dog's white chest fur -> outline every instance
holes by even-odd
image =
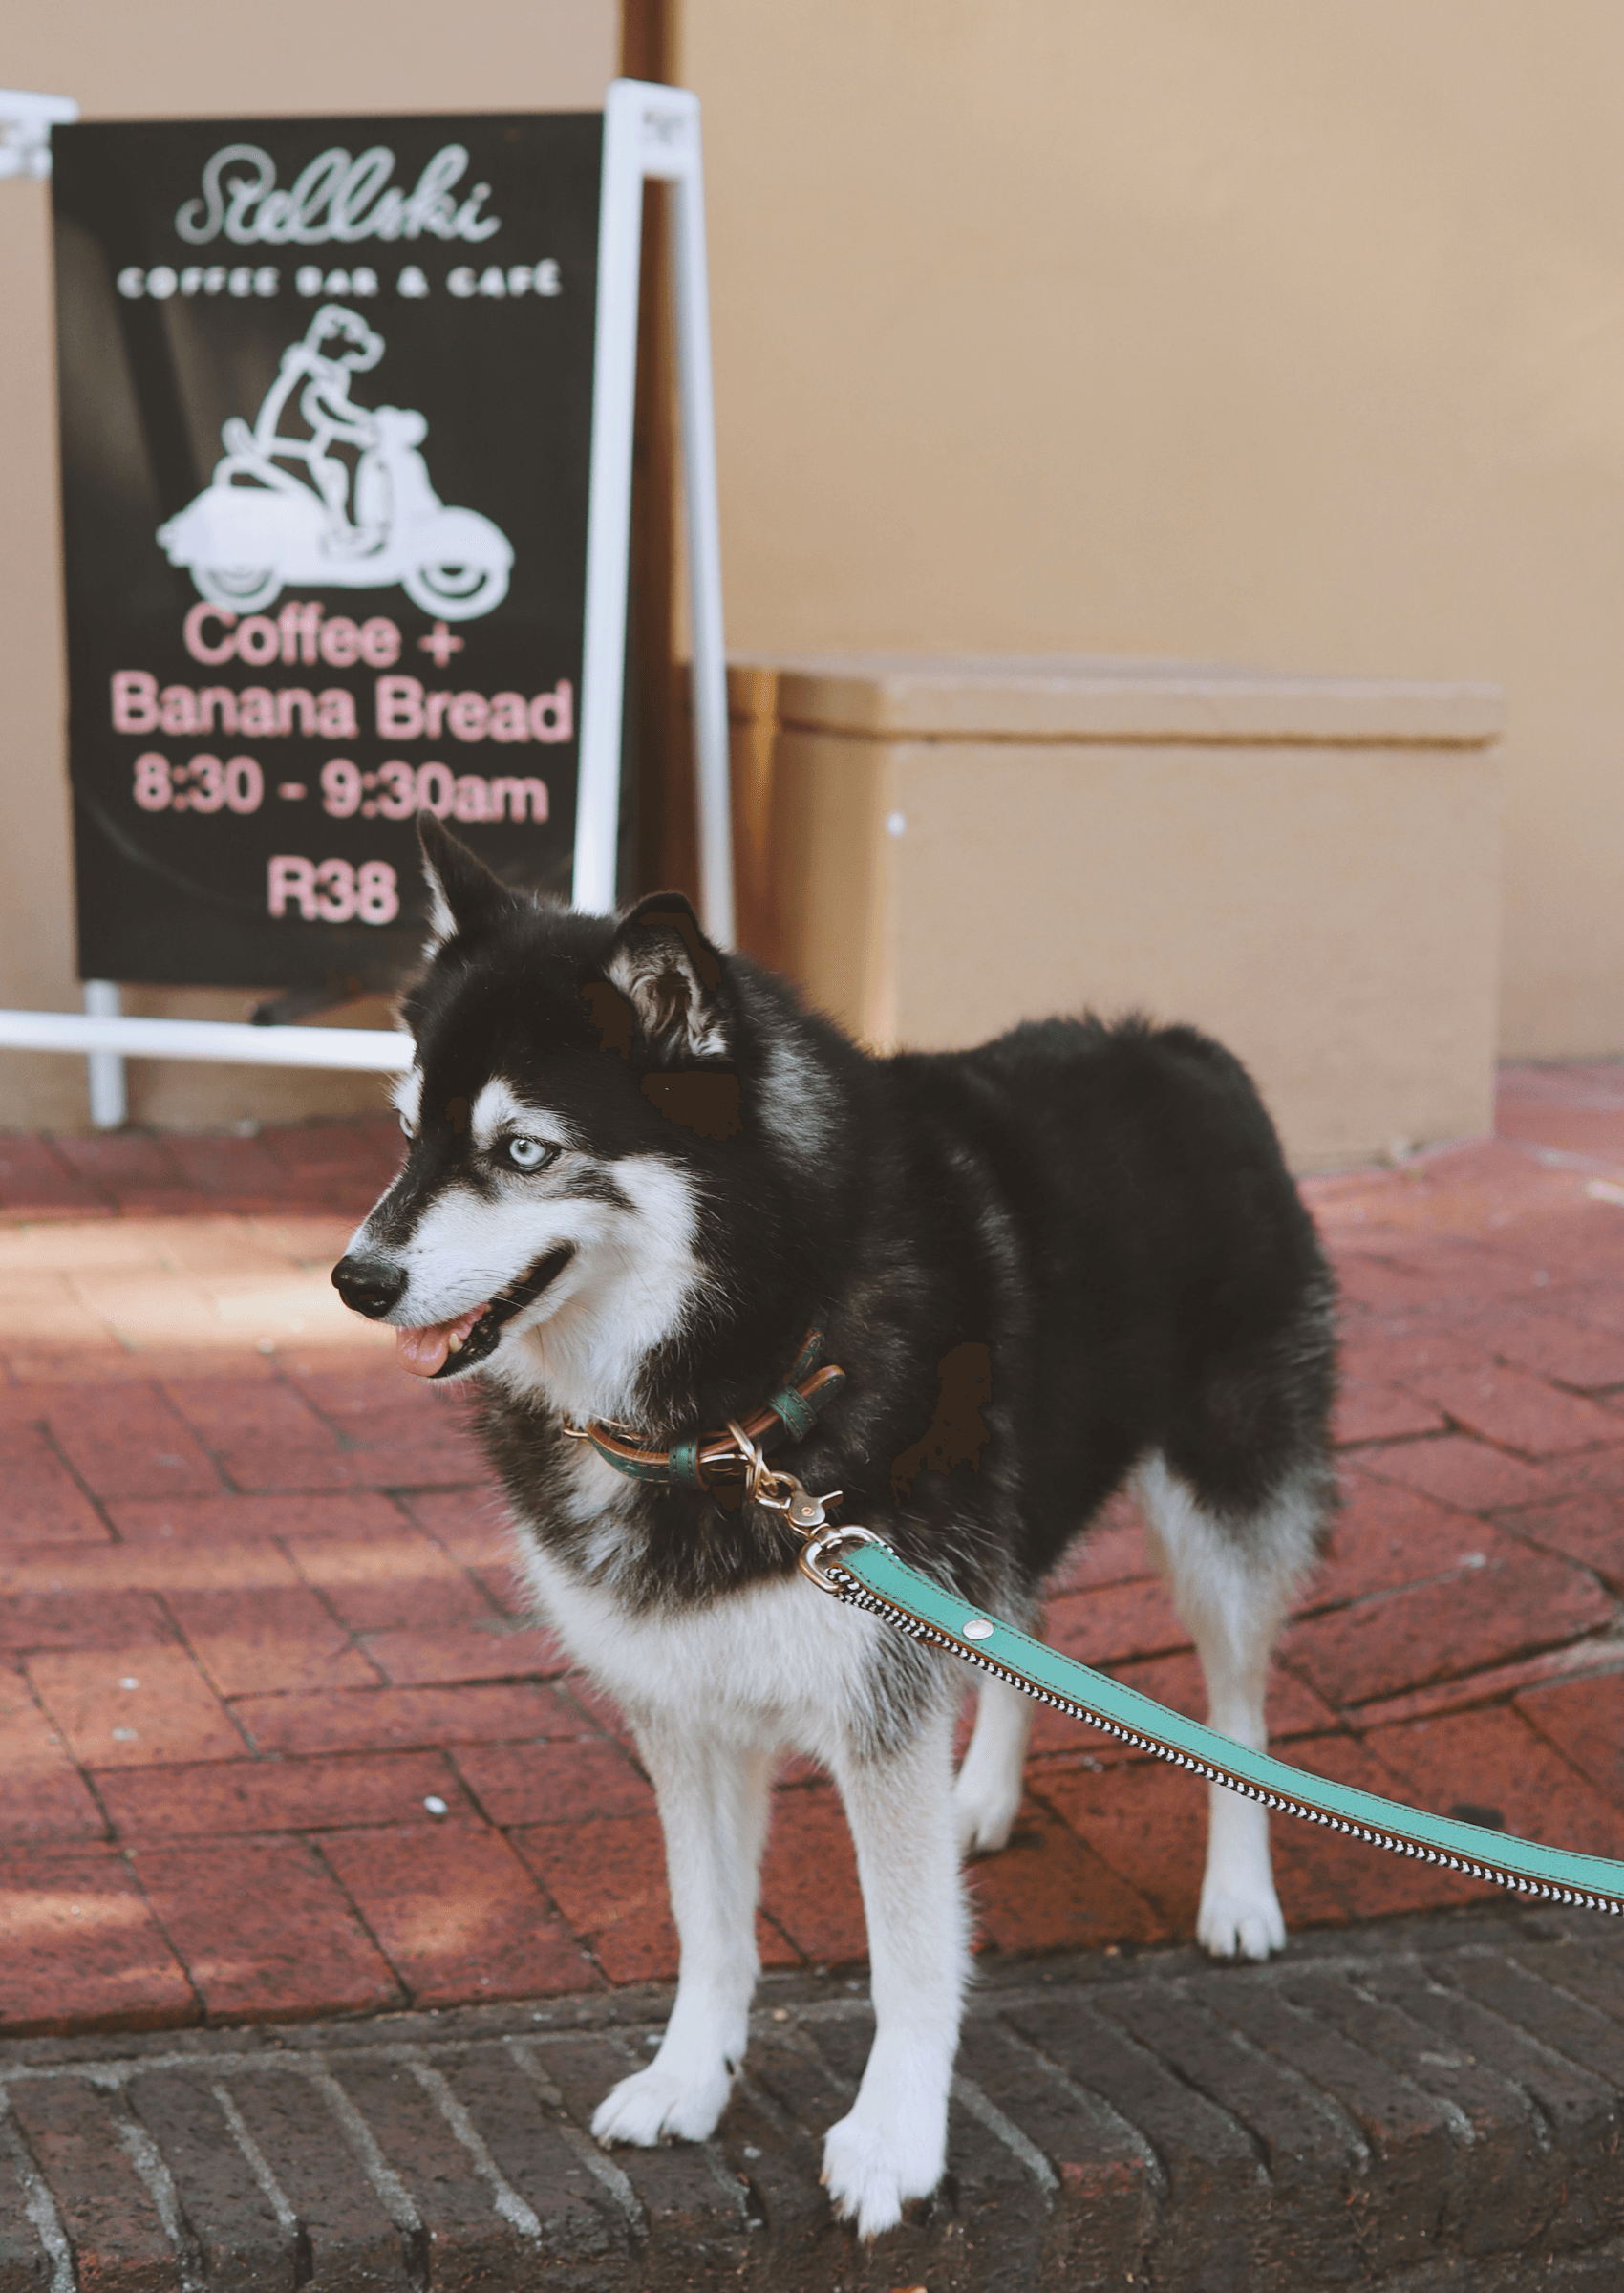
[[[872,1692],[874,1618],[821,1594],[799,1574],[691,1607],[638,1613],[617,1598],[610,1583],[587,1582],[519,1523],[522,1564],[538,1605],[580,1664],[633,1716],[657,1715],[679,1727],[691,1724],[757,1747],[791,1746],[825,1762]],[[606,1540],[625,1534],[616,1523],[604,1523]]]

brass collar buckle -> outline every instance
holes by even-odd
[[[789,1525],[805,1540],[797,1560],[801,1572],[823,1591],[840,1596],[844,1588],[821,1565],[844,1544],[857,1542],[879,1544],[884,1541],[864,1527],[830,1525],[826,1508],[839,1503],[843,1492],[836,1490],[815,1497],[793,1473],[771,1467],[759,1444],[735,1421],[728,1420],[728,1430],[745,1466],[745,1493],[750,1500],[782,1514]]]

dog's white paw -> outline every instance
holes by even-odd
[[[712,2133],[728,2102],[732,2078],[725,2063],[718,2061],[700,2072],[678,2072],[656,2062],[621,2081],[598,2107],[591,2123],[592,2136],[602,2145],[655,2146],[665,2140],[704,2140]]]
[[[870,2240],[900,2222],[904,2201],[930,2195],[941,2177],[944,2162],[939,2145],[912,2144],[898,2140],[861,2112],[861,2106],[829,2129],[824,2142],[823,2179],[839,2218],[854,2221],[860,2238]]]
[[[1008,1791],[980,1787],[961,1776],[953,1789],[952,1809],[961,1859],[998,1852],[1007,1845],[1021,1803],[1018,1789],[1013,1798]]]
[[[1272,1884],[1245,1894],[1218,1889],[1204,1889],[1197,1919],[1197,1941],[1213,1957],[1263,1961],[1286,1945],[1286,1928]]]

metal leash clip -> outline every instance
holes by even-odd
[[[844,1588],[821,1564],[845,1543],[882,1545],[884,1541],[865,1527],[828,1525],[827,1508],[839,1502],[843,1492],[836,1490],[815,1497],[793,1473],[771,1468],[762,1450],[736,1421],[728,1420],[728,1428],[746,1465],[746,1494],[750,1500],[782,1514],[790,1526],[806,1540],[797,1559],[801,1572],[823,1591],[844,1597]]]
[[[802,1575],[823,1591],[844,1598],[847,1590],[823,1567],[823,1562],[845,1544],[860,1543],[883,1547],[886,1541],[865,1527],[854,1525],[832,1526],[823,1534],[811,1537],[800,1553],[798,1565]]]

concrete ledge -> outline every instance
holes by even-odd
[[[1295,677],[1181,663],[874,654],[736,664],[732,687],[740,943],[799,981],[811,1001],[874,1046],[959,1048],[1055,1012],[1138,1010],[1200,1025],[1237,1052],[1257,1078],[1298,1169],[1345,1165],[1489,1128],[1497,1022],[1500,884],[1499,693],[1487,686]]]
[[[1297,2293],[1308,2284],[1400,2293],[1530,2293],[1624,2282],[1624,2183],[1615,2167],[1624,2113],[1624,1940],[1611,1923],[1506,1910],[1303,1939],[1270,1968],[1215,1968],[1187,1952],[985,1964],[961,2052],[948,2178],[936,2197],[869,2251],[832,2222],[817,2177],[821,2131],[846,2107],[870,2039],[865,1984],[796,1976],[764,1984],[742,2087],[711,2144],[603,2154],[583,2132],[604,2089],[642,2058],[671,2004],[665,1990],[303,2027],[72,2041],[13,2041],[0,2048],[0,2293],[167,2293],[194,2286],[267,2293],[456,2287],[501,2293],[555,2284],[582,2293],[753,2285],[777,2293],[1028,2292],[1138,2283],[1196,2293]]]
[[[737,660],[737,675],[776,675],[778,718],[783,725],[840,731],[870,739],[1048,739],[1484,745],[1504,731],[1505,698],[1499,688],[1485,684],[1291,676],[1217,664],[1081,656],[830,654]]]

